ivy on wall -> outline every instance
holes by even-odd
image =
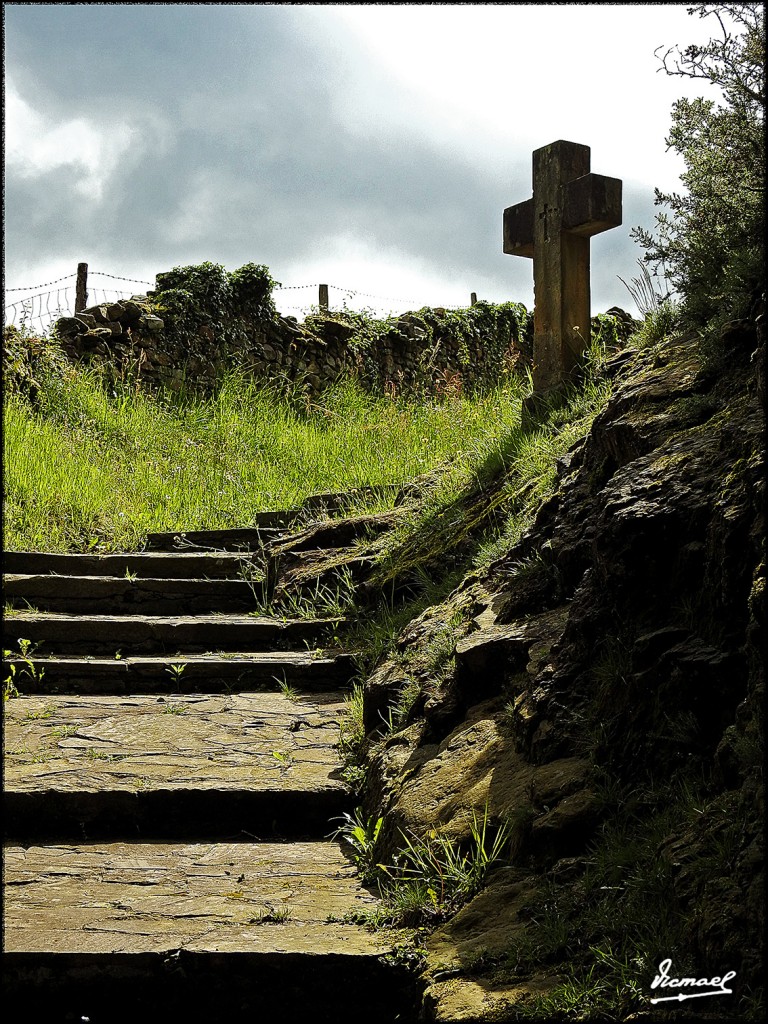
[[[190,353],[202,355],[210,342],[214,340],[225,349],[242,341],[251,327],[274,320],[276,313],[271,291],[276,285],[266,266],[250,263],[230,273],[218,264],[206,262],[196,266],[179,267],[157,275],[155,291],[150,296],[154,309],[163,320],[169,340],[183,343]]]

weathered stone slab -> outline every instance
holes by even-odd
[[[277,834],[328,834],[330,817],[347,809],[347,795],[339,777],[338,732],[345,705],[341,694],[292,700],[278,693],[216,695],[88,696],[17,697],[5,705],[5,834],[31,836],[77,834],[81,823],[88,834],[204,835],[247,829],[259,835],[281,822]]]
[[[28,1019],[83,1019],[124,1020],[357,1021],[365,1004],[365,1021],[382,1022],[401,1018],[413,996],[405,974],[380,960],[403,938],[400,932],[377,932],[328,919],[374,907],[377,901],[359,885],[349,862],[332,842],[284,844],[243,843],[170,845],[146,843],[7,848],[5,852],[4,985],[7,999],[22,997]]]
[[[41,654],[84,652],[91,653],[141,653],[187,651],[263,650],[267,647],[278,648],[315,641],[341,624],[341,619],[277,619],[257,616],[213,613],[190,616],[110,615],[70,615],[62,613],[22,612],[9,618],[5,625],[3,636],[25,638],[44,647]]]
[[[11,847],[5,849],[4,873],[8,896],[5,909],[5,952],[41,950],[68,952],[119,950],[219,949],[359,952],[386,951],[392,940],[358,927],[327,923],[327,917],[374,908],[378,900],[360,886],[354,867],[334,842],[194,844],[118,843],[69,846]]]
[[[210,612],[214,610],[222,612],[247,611],[256,607],[255,586],[244,579],[155,579],[102,576],[65,576],[8,574],[2,578],[5,602],[34,606],[37,610],[85,614],[111,614],[130,613],[178,615]]]
[[[172,578],[238,578],[242,567],[248,567],[252,560],[236,552],[203,553],[159,552],[141,552],[95,555],[89,554],[6,551],[3,555],[3,569],[5,573],[31,575],[52,573],[67,576],[125,576],[127,572],[141,577],[165,579]]]
[[[234,653],[230,655],[204,654],[187,654],[179,656],[133,656],[105,658],[66,656],[55,658],[32,658],[37,674],[20,674],[26,663],[16,659],[15,685],[24,694],[48,694],[66,691],[74,694],[209,693],[255,689],[278,690],[280,683],[300,687],[302,691],[321,692],[348,687],[356,671],[354,655],[346,653],[322,653],[318,651],[277,651],[273,652]],[[3,669],[7,676],[9,661],[3,661]]]
[[[283,534],[285,528],[298,513],[294,512],[266,512],[255,515],[256,525],[250,528],[172,532],[159,532],[147,534],[146,550],[175,552],[188,550],[243,551],[259,552],[263,546]]]

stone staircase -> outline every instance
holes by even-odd
[[[5,702],[4,962],[6,998],[31,1020],[108,1022],[135,1021],[414,1021],[417,998],[411,977],[392,955],[404,935],[340,922],[343,917],[376,905],[338,843],[329,839],[336,818],[353,808],[341,776],[337,743],[353,666],[351,657],[336,648],[339,618],[282,618],[255,614],[259,579],[269,581],[271,552],[292,533],[286,519],[266,514],[254,529],[151,536],[145,552],[99,555],[5,552],[4,648],[15,651],[3,666],[20,694]],[[19,640],[37,645],[24,659]]]

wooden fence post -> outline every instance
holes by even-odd
[[[328,312],[329,305],[328,292],[328,284],[319,284],[319,306],[321,311]]]
[[[79,263],[77,269],[76,291],[75,302],[75,313],[83,311],[87,305],[87,273],[88,267],[87,263]]]
[[[474,306],[477,302],[477,295],[474,291],[471,294],[471,305]]]

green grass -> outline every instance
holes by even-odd
[[[507,553],[531,525],[542,502],[551,495],[557,478],[557,460],[566,454],[588,431],[596,415],[604,408],[610,393],[610,382],[599,378],[599,352],[590,364],[596,372],[544,409],[536,426],[523,426],[516,408],[505,429],[472,440],[471,456],[452,462],[430,493],[383,539],[379,563],[371,579],[387,593],[405,580],[413,592],[423,590],[425,580],[443,576],[459,563],[466,566],[468,551],[475,569],[484,570],[496,559]]]
[[[110,395],[93,371],[70,368],[62,373],[41,374],[35,409],[19,393],[6,394],[4,410],[5,543],[6,549],[55,550],[117,550],[136,547],[150,531],[220,528],[248,525],[258,511],[294,507],[313,492],[352,490],[366,485],[397,485],[449,461],[454,466],[471,464],[493,439],[503,437],[518,423],[522,384],[516,381],[485,395],[440,402],[418,402],[366,395],[354,381],[343,382],[311,402],[302,396],[282,397],[237,373],[228,376],[215,398],[179,400],[167,394],[158,398],[117,384]],[[361,512],[385,507],[390,497],[367,501]]]
[[[505,859],[510,837],[510,826],[505,823],[496,828],[490,827],[487,806],[481,816],[474,812],[469,837],[462,843],[449,838],[436,829],[430,829],[423,835],[400,831],[401,845],[390,864],[380,864],[377,859],[377,842],[383,822],[381,817],[365,817],[360,807],[353,815],[345,814],[332,837],[346,842],[363,883],[377,886],[382,905],[372,911],[354,912],[345,919],[375,928],[390,926],[432,926],[450,917],[483,887],[490,868]]]

